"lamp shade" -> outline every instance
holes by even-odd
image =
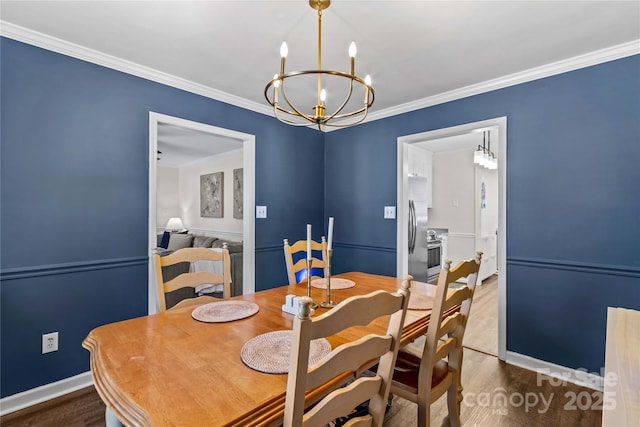
[[[170,218],[166,225],[165,229],[168,230],[181,230],[185,228],[183,223],[181,219],[178,217],[172,217],[174,218]]]

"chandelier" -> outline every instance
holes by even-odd
[[[322,69],[321,39],[322,19],[322,11],[330,6],[330,0],[309,0],[309,4],[312,9],[317,10],[318,17],[317,70],[291,71],[287,72],[285,68],[288,49],[286,42],[282,43],[280,51],[281,57],[281,65],[280,70],[266,86],[264,91],[265,97],[274,110],[275,117],[287,124],[297,126],[317,126],[319,130],[324,130],[326,126],[335,127],[344,127],[358,124],[366,118],[369,109],[374,101],[374,92],[369,74],[363,79],[355,75],[355,66],[356,46],[354,42],[349,45],[350,67],[350,73]],[[309,109],[294,105],[296,103],[288,96],[286,91],[287,81],[300,80],[300,76],[315,76],[317,83],[315,104]],[[323,85],[323,77],[327,80],[337,77],[348,86],[345,97],[336,109],[327,113],[327,93]],[[354,87],[358,88],[356,92],[364,91],[364,97],[362,104],[355,100],[349,103],[354,92]]]
[[[474,163],[491,170],[497,169],[497,160],[494,154],[490,149],[490,131],[483,132],[483,141],[482,148],[479,144],[476,151],[474,151]],[[488,140],[485,139],[488,132]],[[488,144],[485,147],[485,142]]]

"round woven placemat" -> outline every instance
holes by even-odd
[[[292,330],[283,330],[271,332],[256,336],[245,343],[241,350],[241,358],[244,363],[251,368],[261,372],[277,374],[288,373],[290,361],[290,357]],[[309,366],[315,364],[331,351],[331,347],[329,343],[326,339],[322,338],[311,341],[310,345]]]
[[[242,319],[251,316],[259,311],[259,306],[256,304],[248,301],[236,300],[230,300],[224,301],[210,303],[199,306],[192,311],[192,317],[199,321],[212,323],[227,322]]]
[[[413,310],[429,310],[433,308],[434,298],[433,296],[417,293],[411,293],[409,302],[408,309]]]
[[[331,290],[347,289],[355,286],[355,282],[351,280],[347,279],[339,278],[331,278]],[[315,279],[311,281],[311,286],[315,288],[326,289],[326,278],[321,278],[319,279]]]

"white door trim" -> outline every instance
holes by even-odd
[[[402,278],[408,274],[408,255],[406,250],[408,243],[407,228],[408,230],[407,211],[408,198],[406,189],[408,185],[407,173],[408,169],[407,159],[408,155],[407,144],[448,137],[464,134],[482,128],[498,126],[499,151],[498,156],[499,188],[498,245],[499,249],[498,260],[498,267],[499,271],[498,280],[498,356],[500,360],[506,360],[506,288],[507,280],[506,261],[507,257],[506,234],[506,214],[507,124],[507,117],[500,117],[416,134],[397,137],[397,276]]]
[[[164,123],[218,135],[243,140],[243,170],[244,176],[243,201],[245,214],[243,220],[243,294],[255,293],[255,217],[253,213],[255,209],[255,136],[227,129],[149,111],[149,187],[148,244],[149,252],[148,291],[149,299],[148,308],[149,314],[157,312],[155,276],[153,265],[153,250],[157,245],[156,223],[157,181],[157,151],[158,143],[157,139],[158,123]]]

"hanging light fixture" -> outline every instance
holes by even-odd
[[[280,49],[281,59],[280,72],[273,77],[266,86],[264,91],[265,97],[274,110],[274,116],[284,123],[296,126],[317,126],[319,130],[324,130],[326,126],[335,127],[344,127],[358,124],[366,118],[369,109],[374,101],[374,91],[371,85],[371,79],[368,75],[363,79],[355,75],[355,58],[357,49],[354,41],[350,44],[348,52],[350,57],[350,73],[322,69],[321,35],[322,21],[322,11],[330,6],[331,0],[309,0],[309,4],[312,9],[317,10],[318,18],[318,24],[317,69],[311,70],[286,72],[285,66],[288,49],[287,44],[283,42]],[[311,106],[311,112],[304,112],[305,108],[295,105],[286,92],[286,81],[292,77],[315,75],[317,79],[316,104]],[[348,84],[348,88],[345,98],[337,108],[328,113],[326,104],[327,94],[323,86],[323,77],[328,77],[335,76],[345,79]],[[348,104],[354,92],[354,86],[363,89],[364,95],[361,106],[350,104],[347,111],[343,111]],[[280,102],[280,94],[284,103]]]
[[[483,132],[483,141],[482,148],[479,144],[477,150],[474,151],[474,163],[484,167],[491,170],[497,169],[497,159],[494,154],[490,149],[490,131],[486,131],[488,132]],[[486,138],[488,133],[488,139]]]

